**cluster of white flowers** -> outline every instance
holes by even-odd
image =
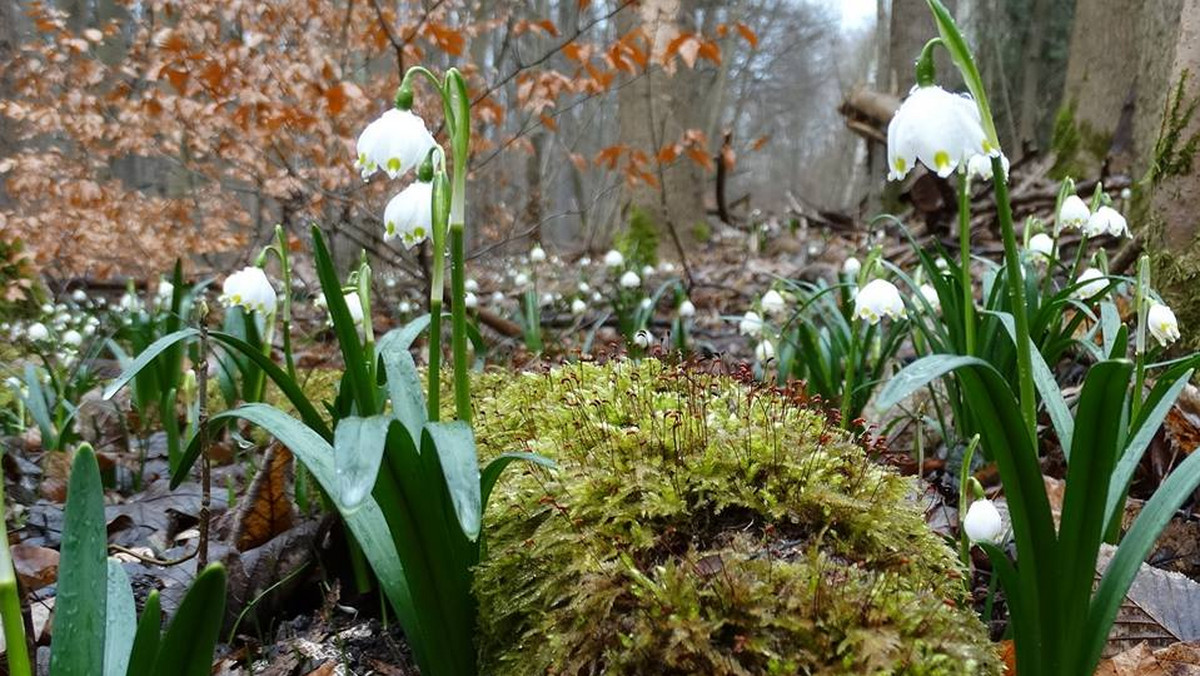
[[[437,145],[422,119],[411,111],[392,108],[368,125],[359,136],[356,144],[357,156],[354,164],[365,181],[380,169],[391,179],[395,179],[418,167]],[[405,187],[388,202],[383,215],[385,241],[400,240],[406,248],[411,248],[425,240],[432,232],[432,184],[419,180]]]
[[[1116,210],[1109,206],[1101,206],[1092,212],[1084,200],[1076,195],[1071,195],[1064,199],[1057,216],[1058,228],[1078,228],[1086,237],[1095,237],[1107,234],[1114,237],[1131,237],[1126,219]]]
[[[12,343],[31,343],[45,354],[53,355],[61,364],[67,365],[74,362],[86,340],[95,335],[99,329],[101,322],[96,313],[103,307],[102,298],[90,299],[79,289],[61,302],[41,304],[37,316],[29,320],[7,321],[0,323],[0,335],[7,336]]]

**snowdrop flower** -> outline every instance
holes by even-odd
[[[847,277],[856,278],[861,270],[861,262],[856,257],[850,256],[844,262],[842,268],[842,273]]]
[[[575,298],[571,304],[571,312],[575,315],[581,315],[586,311],[587,305],[585,301],[579,298]]]
[[[384,240],[389,241],[399,237],[407,250],[425,240],[432,233],[432,184],[418,181],[411,184],[391,199],[386,206],[383,220],[385,225]]]
[[[601,303],[604,299],[603,295],[599,291],[595,291],[592,295],[592,301],[595,303]]]
[[[1127,201],[1132,198],[1132,190],[1127,187],[1121,190],[1119,194],[1121,199]]]
[[[645,265],[642,270],[642,277],[647,278],[654,275],[656,271],[653,265]]]
[[[505,302],[505,297],[503,293],[499,291],[494,291],[491,297],[491,301],[493,305],[501,305]]]
[[[357,291],[351,291],[344,294],[344,298],[350,315],[355,325],[360,326],[363,324],[364,316],[363,308],[360,297]]]
[[[401,314],[409,314],[412,310],[412,304],[408,301],[403,301],[398,304],[398,309]]]
[[[525,286],[529,281],[529,276],[525,273],[518,273],[514,279],[514,284],[518,286]]]
[[[680,317],[687,318],[694,317],[696,310],[694,305],[689,299],[685,299],[680,305],[678,309],[678,313]]]
[[[756,359],[760,362],[765,363],[774,358],[775,354],[775,350],[772,343],[768,340],[763,340],[757,345],[755,352]]]
[[[934,313],[940,313],[941,311],[940,300],[936,288],[931,285],[926,283],[921,285],[919,288],[921,294],[929,305],[931,309]]]
[[[763,295],[760,301],[761,308],[767,315],[773,315],[781,313],[787,308],[783,297],[776,290],[772,289]]]
[[[626,271],[622,276],[619,281],[620,286],[624,288],[631,289],[639,287],[641,283],[641,280],[635,271]]]
[[[1028,246],[1029,251],[1047,258],[1053,257],[1053,253],[1054,243],[1052,238],[1045,233],[1039,233],[1032,236],[1029,241]]]
[[[357,157],[354,164],[365,181],[378,170],[382,170],[393,179],[422,163],[436,143],[422,119],[414,113],[393,108],[368,125],[357,139]]]
[[[174,293],[174,287],[172,283],[166,280],[160,280],[157,291],[157,295],[160,300],[169,302],[172,298]]]
[[[675,270],[675,265],[671,262],[665,261],[660,263],[658,269],[660,273],[667,274],[672,274]]]
[[[1104,273],[1093,267],[1089,267],[1080,274],[1075,282],[1084,284],[1074,291],[1075,297],[1086,300],[1104,291],[1108,285],[1108,280],[1105,279]]]
[[[1102,206],[1091,216],[1083,227],[1084,234],[1089,237],[1095,237],[1106,233],[1114,237],[1130,236],[1126,219],[1116,210],[1107,206]]]
[[[964,518],[963,528],[971,542],[997,543],[1003,531],[1003,522],[999,512],[991,500],[979,499],[970,505]]]
[[[81,345],[83,339],[81,334],[73,329],[67,331],[62,337],[63,344],[72,347],[77,347]]]
[[[49,315],[55,313],[55,307],[51,304],[47,303],[42,305],[40,309],[43,315]]]
[[[1152,302],[1147,314],[1147,322],[1148,328],[1153,337],[1159,341],[1160,345],[1165,346],[1181,338],[1177,319],[1170,307],[1158,302]]]
[[[635,333],[633,341],[638,348],[645,349],[651,345],[653,341],[653,335],[649,330],[641,329]]]
[[[40,322],[36,322],[28,327],[26,331],[26,337],[30,340],[36,342],[42,341],[49,338],[49,332],[46,326]]]
[[[474,278],[470,278],[465,281],[464,287],[466,291],[472,293],[477,293],[479,290],[479,286],[477,282]]]
[[[530,261],[534,263],[540,263],[546,261],[546,254],[543,248],[539,245],[535,245],[529,254]]]
[[[277,295],[265,273],[261,268],[250,266],[228,276],[223,285],[223,292],[219,299],[229,307],[240,306],[249,311],[256,311],[263,314],[272,313],[276,310]]]
[[[1091,216],[1091,212],[1084,200],[1076,195],[1070,195],[1063,202],[1058,214],[1057,224],[1059,228],[1083,228],[1088,222]]]
[[[470,292],[467,292],[464,297],[464,307],[468,309],[476,309],[478,306],[478,300],[475,294]]]
[[[551,305],[555,302],[555,298],[553,294],[549,292],[546,292],[541,295],[540,302],[541,305]]]
[[[82,304],[87,301],[87,296],[85,292],[81,289],[76,289],[72,294],[72,300],[76,303]]]
[[[610,268],[617,268],[624,265],[624,256],[617,250],[613,249],[606,253],[604,257],[604,264]]]
[[[650,310],[653,304],[651,298],[647,297],[641,300],[639,305],[642,310]]]
[[[83,335],[88,336],[92,336],[95,332],[95,326],[89,323],[83,327]]]
[[[991,146],[983,130],[977,106],[969,96],[952,94],[937,86],[919,86],[914,88],[895,114],[888,127],[888,145],[889,180],[902,180],[919,161],[943,178],[948,177],[961,164],[978,154],[995,155],[1000,150]]]
[[[591,289],[590,285],[586,282],[580,282],[577,287],[579,292],[583,294],[588,293]]]
[[[585,256],[579,260],[578,263],[580,267],[584,267],[588,266],[593,262],[589,256]]]
[[[875,325],[885,315],[893,319],[907,317],[906,309],[899,291],[896,286],[887,280],[877,279],[870,282],[856,293],[854,318],[863,319]]]
[[[758,314],[752,311],[747,311],[743,317],[739,324],[739,333],[742,335],[753,336],[757,336],[761,333],[763,324],[762,320]]]
[[[971,157],[967,165],[967,172],[969,176],[989,181],[993,178],[993,168],[991,157],[985,154],[976,154]],[[1000,159],[1006,180],[1009,175],[1010,163],[1006,155],[1001,154]]]
[[[935,260],[935,266],[941,271],[946,273],[949,269],[949,264],[947,260],[942,256],[938,256]]]

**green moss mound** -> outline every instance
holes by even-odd
[[[961,571],[951,550],[925,526],[910,482],[868,458],[867,452],[789,394],[756,388],[694,368],[647,360],[565,366],[544,374],[489,373],[475,380],[476,432],[483,456],[527,449],[555,458],[560,468],[552,472],[529,466],[502,479],[488,507],[485,560],[477,569],[476,588],[481,610],[481,668],[487,674],[795,674],[800,673],[961,674],[1000,673],[983,627],[965,602]]]

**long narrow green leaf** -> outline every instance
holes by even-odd
[[[226,593],[226,574],[223,565],[214,563],[206,567],[196,578],[185,595],[160,644],[159,651],[150,674],[154,676],[207,676],[211,673],[213,653],[224,616]]]
[[[194,328],[185,328],[162,337],[152,343],[136,357],[130,366],[119,376],[106,387],[103,394],[104,399],[109,399],[162,353],[179,342],[199,335],[199,330]]]
[[[358,328],[350,313],[342,291],[341,283],[319,227],[314,225],[312,229],[314,258],[322,289],[345,364],[345,372],[361,416],[368,416],[377,412],[373,392],[373,385],[369,377]]]
[[[1191,453],[1160,485],[1154,495],[1144,506],[1132,526],[1126,534],[1100,582],[1093,597],[1083,633],[1084,641],[1077,656],[1078,673],[1091,673],[1098,662],[1117,612],[1143,561],[1150,551],[1159,535],[1180,506],[1200,484],[1200,453]]]
[[[147,597],[137,628],[132,647],[126,676],[141,676],[150,673],[157,655],[160,641],[162,615],[158,590],[152,590]]]
[[[106,607],[108,599],[103,591],[107,588],[106,535],[101,480],[94,452],[85,444],[77,452],[70,474],[64,522],[55,608],[56,616],[50,666],[51,676],[91,676],[104,664]]]
[[[129,580],[122,565],[119,561],[109,558],[107,562],[107,615],[103,672],[104,676],[125,676],[130,662],[131,649],[135,637],[137,622],[135,606]]]
[[[392,418],[384,414],[367,418],[353,417],[342,418],[335,430],[334,451],[334,465],[339,489],[331,494],[343,514],[351,513],[358,509],[373,490],[383,456],[388,426]]]
[[[404,340],[405,334],[397,334],[393,331],[386,335],[377,345],[377,352],[384,366],[393,415],[404,424],[413,438],[418,438],[427,418],[426,409],[420,377],[408,348],[409,341]]]
[[[1073,460],[1067,470],[1059,539],[1058,593],[1064,617],[1079,617],[1086,613],[1092,587],[1095,563],[1106,522],[1095,517],[1103,511],[1108,492],[1109,481],[1119,450],[1123,447],[1128,411],[1126,403],[1133,366],[1127,359],[1097,363],[1089,371],[1082,388],[1077,413],[1079,419],[1088,422],[1076,432]],[[1082,638],[1083,622],[1065,622],[1063,626],[1064,653],[1071,655]]]
[[[1104,524],[1111,522],[1128,489],[1129,485],[1145,451],[1148,447],[1178,398],[1189,382],[1194,371],[1190,368],[1173,381],[1166,378],[1161,378],[1146,401],[1140,421],[1135,421],[1132,436],[1118,460],[1112,473],[1108,488],[1104,514]]]
[[[46,394],[33,364],[25,364],[25,384],[28,392],[24,398],[27,409],[37,425],[42,436],[44,448],[58,449],[58,431],[54,423],[47,403]]]
[[[876,406],[881,410],[885,410],[898,404],[909,395],[936,379],[967,366],[977,365],[991,367],[988,363],[976,357],[953,355],[931,355],[914,361],[893,376],[876,397]]]
[[[1024,620],[1033,609],[1029,599],[1024,596],[1026,589],[1019,577],[1019,573],[1007,556],[999,547],[987,542],[979,542],[978,544],[987,554],[993,570],[993,574],[998,576],[1002,587],[1005,591],[1005,600],[1008,606],[1009,616],[1015,620],[1008,623],[1011,628],[1017,656],[1036,655],[1040,638],[1035,632],[1037,626]],[[1031,669],[1021,674],[1032,673],[1036,676],[1037,671]],[[1015,618],[1023,618],[1017,622]]]
[[[478,537],[481,527],[482,500],[481,495],[481,476],[473,432],[470,425],[463,421],[427,423],[424,431],[435,448],[444,480],[454,507],[454,511],[463,532],[469,540],[475,541]]]
[[[1031,339],[1030,348],[1034,383],[1054,427],[1065,457],[1069,463],[1073,447],[1074,420],[1066,403],[1056,379],[1037,347]],[[1016,338],[1015,323],[1011,313],[985,311],[986,314],[996,317],[1002,324],[1015,345]]]

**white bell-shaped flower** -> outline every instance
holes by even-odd
[[[1004,527],[1002,518],[997,508],[991,500],[979,499],[970,505],[964,518],[963,528],[971,542],[984,542],[992,544],[996,544],[1003,532]]]
[[[771,289],[762,296],[760,303],[762,310],[769,315],[776,315],[785,311],[786,307],[785,301],[781,294],[773,289]]]
[[[877,324],[884,315],[894,319],[907,317],[906,309],[899,291],[896,286],[887,280],[877,279],[870,282],[856,293],[854,318],[863,319],[872,324]]]
[[[74,329],[70,329],[63,334],[62,341],[66,346],[73,347],[79,347],[82,343],[83,338],[81,333]]]
[[[1106,234],[1116,237],[1128,236],[1130,235],[1126,219],[1116,210],[1108,206],[1101,206],[1095,213],[1090,216],[1087,222],[1083,227],[1083,233],[1089,237],[1094,237]]]
[[[464,298],[464,307],[468,309],[476,309],[478,306],[478,300],[476,294],[471,292],[466,292]]]
[[[540,245],[535,245],[531,250],[529,256],[531,262],[536,264],[546,261],[546,253]]]
[[[587,304],[582,298],[575,298],[571,304],[571,312],[575,315],[582,315],[587,309]]]
[[[627,271],[622,276],[619,281],[620,286],[627,289],[631,289],[639,287],[641,284],[641,280],[637,273],[631,271]]]
[[[641,329],[635,333],[633,341],[638,348],[644,349],[648,348],[652,344],[654,339],[652,334],[649,330]]]
[[[1057,223],[1059,228],[1077,228],[1082,229],[1088,222],[1091,216],[1090,210],[1087,204],[1081,198],[1076,195],[1070,195],[1063,202],[1058,214],[1058,218]]]
[[[989,182],[993,177],[993,172],[992,157],[985,154],[974,154],[969,160],[967,164],[967,174],[973,178],[978,178]],[[1005,155],[1001,154],[1000,157],[1005,178],[1006,180],[1009,175],[1010,163],[1008,159]]]
[[[360,297],[357,291],[351,291],[344,294],[344,298],[350,315],[355,325],[360,327],[363,323],[364,317],[364,311]]]
[[[529,278],[526,273],[522,272],[517,274],[514,278],[514,284],[519,287],[523,287],[529,283]]]
[[[918,161],[944,178],[975,155],[995,155],[1000,150],[991,146],[983,130],[977,106],[969,96],[953,94],[937,86],[920,86],[914,88],[895,114],[888,127],[889,180],[902,180]]]
[[[408,250],[425,240],[432,232],[432,184],[418,181],[411,184],[390,200],[386,207],[384,215],[384,241],[390,241],[398,237]]]
[[[1077,279],[1077,283],[1083,283],[1074,292],[1074,296],[1081,299],[1089,299],[1105,290],[1109,283],[1103,272],[1094,267],[1090,267],[1081,272]]]
[[[1181,337],[1177,318],[1169,306],[1158,302],[1152,302],[1147,314],[1147,327],[1154,338],[1163,346],[1168,345]]]
[[[842,268],[843,275],[850,278],[856,278],[861,270],[861,262],[856,257],[850,256],[844,262]]]
[[[685,300],[679,305],[678,312],[679,316],[685,318],[690,318],[695,315],[696,309],[693,303],[689,300]]]
[[[620,252],[614,249],[606,253],[604,257],[604,264],[610,268],[618,268],[623,266],[625,262],[624,256]]]
[[[49,338],[49,332],[46,326],[40,322],[36,322],[28,327],[25,334],[28,340],[35,342],[43,341]]]
[[[357,143],[357,156],[354,167],[359,169],[364,181],[380,169],[393,179],[416,167],[423,161],[436,143],[422,119],[412,112],[392,108],[368,125],[359,136]]]
[[[927,283],[920,285],[919,290],[923,297],[930,307],[933,313],[941,313],[940,298],[935,287]]]
[[[249,311],[256,311],[263,314],[269,314],[276,311],[277,295],[265,273],[261,268],[250,266],[228,276],[223,285],[223,292],[219,299],[229,307],[240,306]]]
[[[755,352],[756,359],[760,362],[765,363],[774,358],[775,354],[775,350],[771,341],[763,339],[757,346]]]
[[[1028,245],[1029,251],[1042,257],[1048,258],[1053,257],[1054,242],[1052,238],[1045,233],[1037,233],[1030,238]]]
[[[739,334],[755,337],[760,334],[763,326],[763,322],[760,316],[756,313],[752,311],[747,311],[743,317],[739,324]]]

